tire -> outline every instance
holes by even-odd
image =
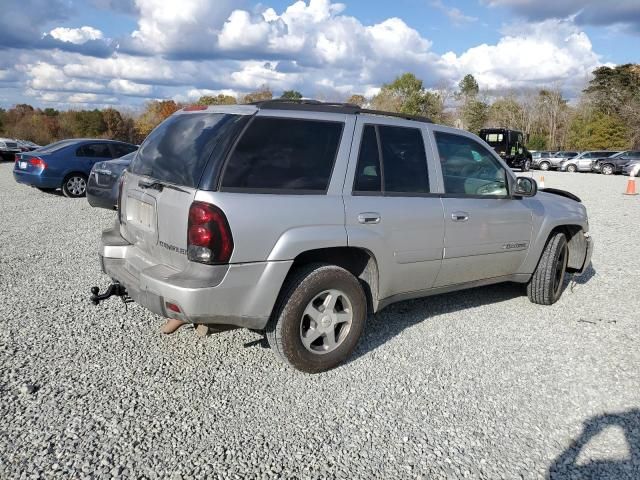
[[[62,191],[65,196],[69,198],[80,198],[86,196],[87,182],[87,177],[83,174],[78,173],[74,174],[71,174],[66,177],[62,184]]]
[[[548,162],[541,162],[539,166],[540,170],[546,171],[550,170],[550,163]]]
[[[611,175],[615,173],[613,165],[609,164],[604,164],[606,165],[602,165],[601,170],[602,174],[607,175]]]
[[[558,301],[563,291],[563,284],[566,271],[569,253],[566,236],[562,233],[555,233],[549,239],[534,273],[527,286],[527,293],[531,302],[542,305],[551,305]]]
[[[309,373],[317,373],[329,370],[344,362],[354,350],[361,336],[366,322],[367,308],[366,296],[357,278],[346,270],[337,266],[324,264],[312,264],[303,267],[292,273],[285,283],[271,318],[266,329],[266,336],[270,346],[282,361],[301,371]]]
[[[575,173],[577,171],[577,167],[574,165],[568,165],[567,167],[567,171],[570,173]]]
[[[530,171],[531,167],[531,161],[528,159],[527,159],[523,162],[522,169],[521,167],[522,172],[526,172]]]

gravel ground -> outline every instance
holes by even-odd
[[[12,164],[2,163],[0,175],[0,478],[489,478],[640,478],[640,304],[640,256],[637,249],[640,220],[640,198],[622,196],[626,178],[583,174],[545,173],[547,187],[565,188],[582,197],[589,210],[596,249],[591,270],[566,291],[560,302],[551,307],[533,306],[516,285],[502,285],[396,304],[369,319],[367,331],[350,363],[325,374],[309,376],[282,366],[268,349],[260,347],[256,333],[239,330],[201,339],[188,327],[169,337],[159,334],[160,318],[133,304],[128,311],[115,299],[96,308],[88,303],[88,287],[109,282],[99,269],[95,247],[101,229],[110,226],[115,213],[90,208],[85,200],[76,201],[17,185],[11,175]]]

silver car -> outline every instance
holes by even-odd
[[[601,158],[607,158],[619,152],[612,151],[586,151],[573,158],[563,161],[559,168],[560,171],[575,172],[591,172],[595,160]]]
[[[540,158],[537,162],[534,160],[535,167],[541,170],[545,171],[555,169],[557,169],[567,160],[575,157],[580,153],[575,151],[560,151],[550,155],[546,158]]]
[[[348,104],[270,101],[251,105],[184,108],[167,119],[148,136],[121,181],[118,218],[113,228],[103,232],[99,252],[102,269],[114,282],[104,294],[94,287],[92,299],[96,304],[112,295],[127,296],[160,316],[215,328],[243,327],[264,332],[273,351],[287,363],[304,372],[320,372],[337,366],[352,353],[365,327],[365,319],[393,302],[503,282],[521,282],[533,303],[551,305],[561,297],[565,272],[583,272],[590,263],[592,248],[586,209],[572,193],[554,190],[539,191],[532,178],[517,177],[488,145],[469,132],[430,123],[427,119],[367,110]]]

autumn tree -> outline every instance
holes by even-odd
[[[155,100],[147,103],[145,110],[138,118],[135,123],[135,129],[140,141],[144,139],[159,123],[179,109],[179,107],[174,100],[155,101]]]
[[[241,103],[247,104],[252,103],[263,101],[271,100],[273,97],[273,93],[271,89],[266,85],[262,85],[258,90],[249,93],[244,96]]]
[[[346,101],[346,103],[352,104],[357,106],[362,107],[367,103],[367,100],[363,95],[359,94],[352,94]]]

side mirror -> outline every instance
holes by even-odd
[[[535,196],[538,190],[537,182],[533,178],[525,177],[517,177],[513,194],[514,196],[525,197],[531,197]]]

